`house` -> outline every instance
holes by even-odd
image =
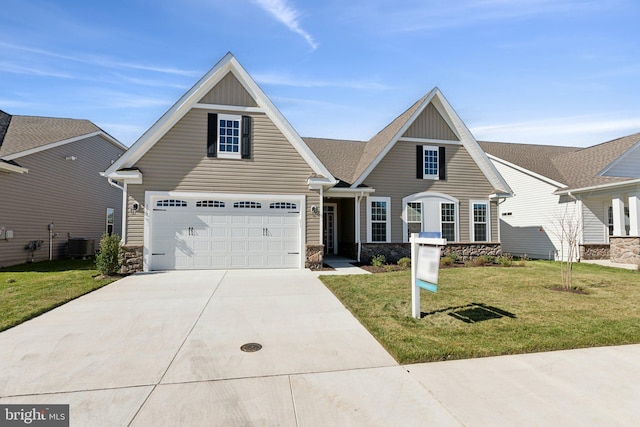
[[[98,174],[127,149],[121,144],[88,120],[11,115],[0,110],[0,266],[8,266],[28,262],[59,258],[68,255],[68,242],[70,238],[89,251],[92,239],[97,244],[104,231],[119,233],[122,204],[122,192],[110,185]],[[76,241],[79,237],[87,240]]]
[[[121,183],[127,203],[123,225],[123,237],[127,258],[126,270],[202,269],[217,268],[300,268],[321,266],[325,253],[346,255],[366,262],[373,254],[384,253],[392,260],[408,253],[408,234],[416,231],[439,231],[454,248],[469,257],[479,253],[499,253],[498,202],[511,194],[509,187],[437,87],[423,97],[367,142],[301,138],[230,52],[165,113],[127,152],[105,171],[103,176]]]
[[[526,254],[531,257],[549,259],[566,259],[566,248],[559,242],[559,218],[573,219],[579,229],[580,259],[609,259],[614,262],[640,264],[640,132],[587,148],[565,147],[485,142],[479,143],[514,191],[515,195],[500,205],[500,222],[503,251],[517,255]]]

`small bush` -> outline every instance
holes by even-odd
[[[377,267],[381,267],[385,265],[386,263],[386,258],[384,255],[380,254],[376,255],[374,255],[371,260],[371,265]]]
[[[102,274],[106,276],[113,275],[119,271],[121,266],[120,257],[121,259],[121,253],[120,236],[116,234],[110,235],[106,233],[102,237],[100,243],[100,251],[96,257],[96,266],[100,272]]]
[[[497,261],[501,266],[506,267],[511,267],[513,264],[513,257],[508,253],[506,253],[501,256],[497,258]]]
[[[451,266],[454,264],[454,260],[450,255],[446,255],[448,256],[445,256],[440,259],[440,265],[443,266]]]
[[[528,254],[523,254],[520,258],[518,262],[518,265],[522,267],[524,267],[529,259],[527,255]]]
[[[452,263],[456,263],[460,261],[460,255],[456,252],[452,252],[447,255],[447,257],[448,257],[454,262]]]
[[[469,261],[468,265],[478,267],[488,265],[493,263],[495,259],[496,258],[485,255],[481,255]]]
[[[399,267],[405,270],[409,269],[411,266],[411,258],[407,257],[402,257],[404,258],[400,258],[397,263]]]

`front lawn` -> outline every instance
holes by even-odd
[[[421,302],[422,319],[411,318],[410,271],[354,276],[321,276],[321,280],[401,364],[600,346],[640,343],[640,274],[636,272],[583,264],[574,264],[574,285],[582,289],[584,294],[559,291],[550,289],[560,286],[560,263],[540,261],[528,261],[525,267],[473,267],[441,269],[437,293],[422,291]]]
[[[94,276],[99,275],[92,260],[64,260],[21,265],[0,269],[0,331],[7,329],[52,309],[80,296],[112,282],[118,278],[95,279]]]

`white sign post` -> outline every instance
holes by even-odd
[[[419,319],[421,315],[420,304],[420,289],[424,289],[433,292],[437,292],[437,287],[440,257],[440,247],[446,245],[446,240],[438,237],[432,237],[431,233],[412,233],[410,240],[411,244],[412,292],[412,316]]]

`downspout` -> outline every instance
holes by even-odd
[[[323,216],[324,210],[323,206],[324,204],[324,187],[322,186],[320,187],[319,218],[319,244],[323,246],[323,252],[325,252],[327,248],[324,248],[324,241],[323,235],[324,231],[323,227],[324,227],[323,221],[324,215]]]
[[[116,183],[112,178],[108,178],[108,181],[111,186],[119,189],[123,192],[122,201],[122,213],[121,236],[121,244],[124,245],[126,241],[126,227],[127,213],[128,191],[126,182],[121,186]]]

